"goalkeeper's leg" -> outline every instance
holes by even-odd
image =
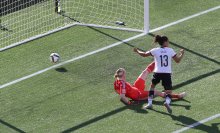
[[[178,99],[176,100],[180,99],[184,99],[182,98],[186,97],[186,93],[184,92],[183,92],[179,94],[175,93],[172,93],[171,96],[172,99]],[[155,89],[155,96],[161,96],[159,97],[165,98],[166,94],[165,92],[161,92]]]
[[[154,70],[155,64],[153,61],[152,63],[148,65],[146,69],[142,72],[134,83],[134,86],[140,90],[140,91],[144,91],[145,87],[145,82],[149,73],[150,73]]]

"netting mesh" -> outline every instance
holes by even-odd
[[[16,0],[12,0],[14,1],[6,1],[1,3],[1,5],[5,5],[4,9],[2,6],[1,17],[1,21],[0,42],[0,47],[4,47],[23,40],[31,37],[36,35],[44,33],[56,28],[64,25],[63,22],[63,17],[62,17],[56,13],[55,13],[54,9],[55,5],[53,0],[34,0],[36,1],[31,0],[27,0],[22,3],[17,3]],[[16,10],[14,9],[17,8]]]
[[[143,29],[144,23],[144,0],[67,0],[64,4],[65,9],[64,10],[66,15],[69,17],[73,18],[73,19],[82,23],[91,24],[103,25],[108,26],[115,26],[117,27],[119,25],[115,25],[116,21],[125,22],[125,28]]]
[[[1,19],[0,28],[0,49],[14,44],[38,35],[46,33],[50,31],[74,23],[91,24],[114,27],[127,28],[143,30],[144,26],[144,0],[60,0],[59,7],[56,11],[55,5],[55,1],[59,0],[0,0],[0,15]],[[122,24],[116,24],[117,21],[125,23]]]

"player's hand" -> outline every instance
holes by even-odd
[[[138,48],[134,48],[133,51],[137,53],[138,53]]]
[[[184,54],[185,50],[183,49],[181,49],[180,52],[182,54]]]
[[[128,106],[133,105],[138,105],[140,103],[137,101],[129,100],[128,103],[124,101],[121,99],[119,100],[124,104]]]
[[[139,101],[130,100],[130,105],[138,105],[139,103]]]
[[[119,100],[125,105],[130,105],[130,100],[128,103],[121,99]]]

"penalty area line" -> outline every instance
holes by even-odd
[[[180,133],[189,129],[193,128],[202,124],[206,122],[210,121],[219,117],[220,117],[220,114],[215,114],[217,115],[214,115],[205,119],[204,119],[200,121],[187,126],[181,129],[175,131],[172,133]]]
[[[33,77],[43,73],[50,70],[75,61],[89,56],[106,50],[119,45],[130,41],[146,35],[146,33],[142,33],[137,35],[126,39],[115,43],[107,46],[85,54],[79,56],[66,61],[60,63],[44,69],[29,75],[23,77],[10,82],[6,83],[2,85],[0,85],[0,89],[2,89],[9,86],[25,80]],[[170,23],[160,27],[153,29],[149,31],[150,33],[158,31],[172,26],[188,20],[199,16],[210,12],[215,10],[220,9],[220,6],[217,6],[201,12],[195,14],[184,18]]]

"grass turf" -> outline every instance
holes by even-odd
[[[165,34],[170,38],[171,46],[177,51],[181,45],[186,48],[186,55],[183,61],[180,65],[174,65],[174,70],[173,79],[175,92],[180,92],[185,91],[189,94],[185,101],[177,101],[172,103],[174,112],[172,116],[168,114],[162,104],[162,99],[156,98],[154,104],[154,110],[145,111],[141,109],[142,104],[136,107],[126,107],[118,101],[118,97],[114,92],[112,88],[113,76],[114,71],[121,66],[127,68],[127,80],[132,82],[152,59],[146,59],[132,53],[132,48],[126,44],[118,46],[108,50],[66,65],[61,68],[67,72],[61,72],[52,70],[1,90],[0,97],[0,113],[1,115],[0,128],[2,132],[14,132],[18,131],[33,132],[66,132],[71,131],[86,132],[171,132],[179,129],[186,125],[193,123],[213,115],[219,113],[219,105],[218,107],[219,95],[218,89],[219,83],[219,50],[218,41],[219,27],[218,25],[220,12],[216,11],[158,32]],[[2,60],[1,61],[1,84],[37,71],[49,66],[48,55],[51,52],[58,51],[62,56],[62,60],[67,60],[73,57],[118,41],[91,29],[84,27],[75,27],[69,29],[1,53]],[[153,47],[152,45],[145,45],[152,43],[152,36],[146,36],[141,38],[128,42],[143,49],[149,49]],[[137,33],[131,33],[99,29],[101,31],[122,39],[135,35]],[[208,131],[209,127],[202,125],[197,128],[188,130],[188,132],[195,132]],[[216,119],[207,123],[208,126],[220,122]],[[208,6],[212,7],[214,3],[210,2],[210,4],[205,4],[204,11]],[[168,8],[161,5],[161,10]],[[203,6],[205,1],[199,3]],[[159,84],[158,89],[163,90]],[[217,21],[211,21],[214,17]],[[166,18],[162,23],[166,23]],[[188,12],[189,16],[192,13]],[[176,15],[181,18],[181,15]],[[203,9],[199,8],[198,11]]]

